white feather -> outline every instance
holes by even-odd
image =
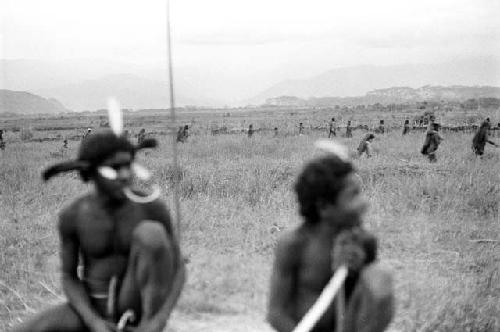
[[[114,98],[108,98],[108,111],[109,123],[111,130],[116,134],[114,135],[119,136],[122,134],[123,130],[123,116],[119,105],[116,99]]]
[[[314,146],[318,149],[328,153],[334,154],[342,160],[346,162],[350,161],[349,160],[349,156],[347,147],[333,140],[322,139],[315,142]]]

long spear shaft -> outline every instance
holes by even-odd
[[[174,169],[174,184],[173,199],[176,221],[176,229],[179,242],[181,238],[181,217],[179,191],[180,169],[178,163],[178,156],[177,143],[175,135],[176,131],[175,130],[177,126],[176,122],[175,103],[174,87],[173,74],[171,37],[170,18],[170,0],[166,0],[166,23],[168,67],[169,90],[170,102],[171,133],[172,141],[172,149]]]

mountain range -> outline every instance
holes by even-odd
[[[305,79],[287,80],[254,78],[250,71],[245,79],[231,79],[230,73],[226,74],[183,68],[174,68],[176,99],[176,105],[215,106],[229,105],[234,106],[263,104],[267,99],[285,95],[307,98],[363,96],[369,92],[394,87],[406,87],[414,89],[425,86],[500,86],[500,57],[482,57],[454,60],[436,64],[413,64],[386,66],[370,65],[336,68]],[[0,88],[16,91],[25,91],[48,98],[55,98],[68,109],[75,111],[93,110],[105,108],[107,97],[112,96],[117,98],[123,108],[134,109],[168,107],[169,95],[165,69],[159,65],[139,65],[99,60],[77,60],[55,61],[29,60],[5,60],[0,60]],[[245,98],[235,101],[233,94],[236,91]],[[270,84],[255,83],[264,81]]]
[[[278,83],[252,98],[245,101],[250,104],[260,104],[269,98],[286,95],[303,98],[320,97],[338,97],[361,96],[370,91],[394,87],[408,87],[415,88],[430,85],[454,86],[459,85],[469,86],[480,85],[500,86],[500,60],[493,57],[483,57],[448,62],[437,64],[414,64],[391,66],[360,66],[334,69],[317,76],[302,80],[286,80]]]
[[[476,86],[472,87],[464,86],[450,86],[446,87],[440,86],[425,86],[415,89],[408,87],[395,87],[370,91],[363,96],[349,97],[321,97],[301,98],[293,96],[282,96],[266,99],[266,105],[298,107],[328,106],[341,105],[372,105],[377,103],[384,104],[413,103],[425,101],[430,101],[439,102],[443,101],[462,102],[473,99],[476,100],[480,99],[482,103],[490,103],[489,99],[500,98],[500,87],[482,86]]]

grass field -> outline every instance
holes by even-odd
[[[499,201],[500,197],[499,174],[500,150],[489,149],[484,159],[476,159],[470,150],[471,134],[448,133],[438,152],[438,164],[429,164],[418,152],[423,140],[422,133],[403,136],[398,130],[377,137],[374,143],[375,158],[354,160],[371,206],[366,218],[366,227],[378,236],[380,243],[380,258],[393,269],[396,282],[397,311],[391,331],[500,331],[500,242],[486,243],[474,241],[480,239],[500,239]],[[275,138],[269,133],[258,133],[250,140],[244,134],[210,136],[206,130],[197,131],[195,126],[188,142],[179,146],[183,180],[180,186],[182,214],[182,250],[189,259],[188,280],[171,323],[171,331],[265,331],[269,329],[264,322],[273,249],[279,236],[275,226],[286,229],[300,224],[292,185],[304,162],[314,156],[313,142],[326,132],[309,131],[303,136],[281,134]],[[45,185],[40,181],[40,172],[44,166],[76,155],[77,142],[71,142],[66,155],[59,155],[61,142],[22,142],[9,132],[7,149],[0,153],[0,268],[0,330],[6,330],[19,319],[62,300],[58,269],[56,222],[60,208],[88,189],[75,175],[62,176]],[[169,138],[160,135],[161,146],[157,150],[140,154],[139,159],[152,169],[170,207],[173,172]],[[278,121],[292,132],[299,116],[287,121],[263,117],[254,123],[260,124]],[[355,131],[352,139],[339,138],[354,151],[365,132]]]

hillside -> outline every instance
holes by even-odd
[[[361,96],[376,89],[384,89],[392,87],[405,87],[414,88],[428,86],[455,86],[459,85],[468,86],[500,86],[500,60],[493,57],[484,57],[436,64],[414,64],[391,66],[359,66],[334,69],[317,76],[302,80],[288,80],[280,82],[245,102],[249,104],[262,104],[266,99],[281,96],[294,96],[302,98],[340,97]]]
[[[319,106],[342,105],[365,105],[379,103],[383,104],[400,103],[412,103],[422,101],[450,101],[463,102],[469,99],[500,98],[500,88],[489,86],[450,86],[446,87],[442,86],[424,86],[415,89],[408,87],[394,87],[383,89],[378,89],[367,92],[364,96],[350,97],[340,97],[300,98],[293,96],[282,96],[266,99],[265,103],[270,105],[281,106]]]
[[[48,89],[39,89],[46,95],[52,96],[60,100],[66,105],[77,111],[101,109],[105,107],[107,98],[111,96],[116,97],[122,107],[131,109],[152,108],[167,108],[169,104],[169,94],[168,85],[163,82],[146,79],[132,74],[114,74],[92,80],[88,80],[77,83],[60,86]],[[217,102],[209,99],[198,96],[185,96],[180,93],[176,93],[176,105],[202,105],[209,106],[217,104]]]
[[[24,114],[53,113],[68,112],[68,111],[58,100],[51,98],[47,99],[31,93],[23,91],[15,91],[0,89],[0,114],[10,113],[15,114]]]

